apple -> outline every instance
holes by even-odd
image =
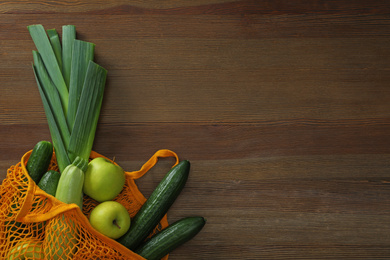
[[[114,201],[106,201],[99,204],[91,211],[89,219],[91,226],[104,235],[113,239],[117,239],[125,234],[129,230],[131,222],[130,216],[127,210],[123,205],[118,202]]]
[[[42,246],[42,242],[36,239],[31,239],[27,240],[23,240],[19,242],[13,247],[11,248],[6,257],[7,260],[14,260],[19,259],[17,260],[32,259],[43,259],[45,258]]]
[[[83,187],[83,191],[85,194],[99,202],[109,201],[114,199],[122,190],[124,186],[125,182],[125,172],[121,167],[102,157],[97,157],[89,162],[87,170],[85,173],[85,175]]]

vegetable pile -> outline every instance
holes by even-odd
[[[180,162],[168,172],[135,216],[131,218],[125,207],[113,199],[123,190],[125,183],[125,172],[119,165],[101,157],[91,160],[90,156],[94,140],[102,103],[107,74],[107,70],[94,62],[94,44],[76,39],[76,30],[74,25],[66,25],[62,27],[62,38],[55,29],[45,30],[41,24],[27,26],[37,50],[33,50],[33,70],[48,123],[52,142],[40,141],[33,148],[25,168],[32,181],[46,193],[65,203],[78,205],[81,210],[83,206],[84,195],[99,203],[90,213],[89,220],[92,227],[99,232],[149,260],[160,259],[179,246],[191,239],[198,234],[205,224],[204,217],[187,217],[177,221],[160,232],[153,235],[153,231],[177,198],[186,184],[190,169],[190,162],[186,160]],[[68,244],[81,236],[76,233],[66,233],[73,222],[64,222],[54,226],[49,234],[60,237],[61,232],[68,234],[63,238],[45,248],[39,248],[43,241],[17,241],[7,254],[8,259],[15,259],[23,255],[27,257],[28,248],[32,245],[37,249],[28,256],[33,258],[60,259],[63,251],[72,256],[76,247],[66,248]],[[58,171],[51,170],[49,165],[53,157],[57,159]]]

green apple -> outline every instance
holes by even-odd
[[[116,239],[122,236],[129,230],[131,222],[130,216],[127,210],[123,205],[118,202],[114,201],[105,201],[96,206],[91,212],[89,219],[91,226],[104,235],[113,239]]]
[[[112,200],[121,192],[124,186],[125,182],[125,172],[121,167],[102,157],[98,157],[90,161],[85,175],[83,187],[83,191],[85,194],[99,202],[102,202]]]
[[[10,250],[7,254],[6,259],[8,260],[12,260],[37,259],[43,259],[45,258],[42,247],[42,242],[36,239],[30,239],[28,240],[23,240],[19,242],[13,247]]]

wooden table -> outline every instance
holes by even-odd
[[[191,174],[185,189],[168,213],[170,223],[184,216],[199,215],[207,217],[207,225],[198,236],[172,253],[171,259],[390,259],[390,2],[382,0],[362,1],[295,1],[254,0],[232,1],[221,0],[161,1],[48,1],[8,1],[0,3],[0,160],[1,180],[5,178],[7,168],[15,163],[40,140],[50,140],[49,130],[31,67],[33,43],[25,26],[37,23],[60,30],[63,24],[76,24],[78,38],[96,43],[96,61],[108,70],[108,81],[94,146],[95,150],[113,159],[128,171],[137,170],[158,149],[170,149],[192,163]],[[147,197],[174,161],[168,158],[162,161],[136,183]]]

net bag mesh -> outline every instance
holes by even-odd
[[[0,187],[0,259],[78,259],[82,260],[89,259],[95,259],[135,260],[145,259],[117,242],[101,234],[90,225],[88,218],[91,211],[99,203],[88,196],[84,196],[82,211],[76,204],[66,204],[41,190],[28,175],[25,166],[32,151],[28,151],[22,158],[21,161],[7,170],[7,175]],[[142,176],[156,164],[160,157],[176,157],[175,166],[179,162],[176,154],[169,150],[158,150],[138,171],[126,172],[126,181],[123,190],[114,200],[125,206],[132,219],[146,200],[138,188],[134,180]],[[169,225],[166,214],[149,237]],[[54,153],[48,170],[58,170]],[[91,159],[98,157],[105,157],[93,151],[91,155]],[[167,254],[162,260],[169,259]]]

